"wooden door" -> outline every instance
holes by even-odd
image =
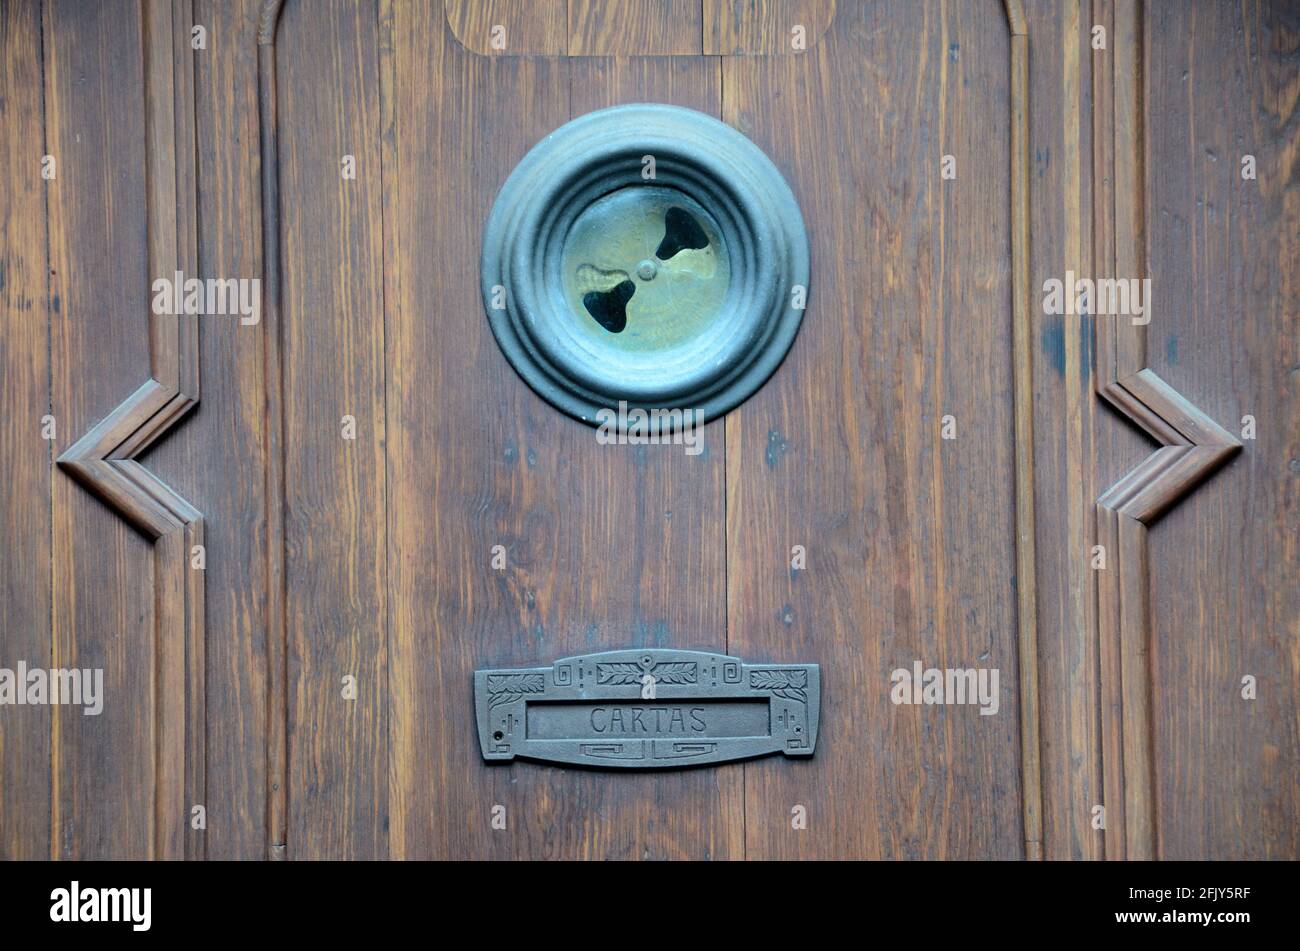
[[[7,460],[0,665],[103,670],[103,712],[46,704],[0,706],[0,853],[7,857],[372,858],[938,858],[1293,857],[1298,853],[1295,317],[1300,211],[1294,176],[1299,23],[1291,6],[975,0],[312,0],[27,0],[0,6],[3,456]],[[607,445],[533,394],[504,360],[487,325],[478,278],[483,222],[510,169],[549,131],[595,108],[642,100],[688,106],[735,126],[770,156],[797,194],[812,246],[811,296],[794,349],[756,396],[704,429],[704,447]],[[474,723],[472,672],[624,647],[686,648],[822,666],[821,732],[815,757],[621,774],[481,759]],[[256,315],[156,315],[150,305],[155,279],[175,274],[261,282]],[[1044,282],[1068,277],[1152,279],[1147,320],[1046,312]],[[997,707],[895,703],[891,673],[914,666],[998,671]]]

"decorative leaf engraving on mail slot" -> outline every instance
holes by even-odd
[[[501,704],[513,702],[521,698],[524,694],[539,693],[544,690],[544,676],[540,674],[497,674],[487,678],[487,689],[489,696],[489,707],[495,707]]]
[[[746,664],[736,657],[704,652],[657,649],[615,651],[564,658],[547,667],[507,670],[482,670],[475,673],[475,704],[482,755],[492,762],[518,758],[615,769],[666,768],[711,764],[781,752],[788,756],[812,756],[818,729],[820,678],[818,665]]]
[[[598,680],[600,684],[632,684],[641,685],[647,672],[636,662],[597,664]],[[697,664],[682,662],[656,663],[648,672],[658,683],[671,684],[695,684],[697,674]]]

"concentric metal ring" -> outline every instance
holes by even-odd
[[[601,409],[617,409],[620,402],[642,409],[696,409],[708,420],[721,416],[752,394],[775,371],[796,336],[802,316],[791,291],[809,280],[808,244],[800,209],[782,175],[761,150],[737,131],[704,114],[674,106],[638,103],[589,113],[561,127],[536,145],[512,172],[497,197],[485,229],[481,280],[491,328],[505,356],[530,387],[560,410],[594,425]],[[705,211],[720,233],[729,265],[729,281],[718,312],[689,339],[675,340],[660,349],[625,349],[575,312],[565,294],[564,249],[571,230],[587,208],[620,189],[675,189]],[[646,156],[653,157],[653,178],[646,177]],[[641,262],[633,259],[623,269],[634,273]]]

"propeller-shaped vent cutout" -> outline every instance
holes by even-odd
[[[635,284],[630,280],[624,280],[608,291],[591,291],[586,293],[583,298],[584,305],[593,318],[606,330],[612,333],[620,333],[625,329],[627,322],[626,305],[635,292]]]
[[[665,218],[665,234],[655,253],[660,260],[667,261],[683,250],[692,250],[706,248],[709,244],[708,237],[699,223],[688,212],[673,206],[667,212]]]

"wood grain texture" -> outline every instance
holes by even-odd
[[[531,55],[561,56],[567,54],[569,43],[568,0],[445,0],[446,19],[453,36],[466,50],[483,55],[504,56]],[[494,27],[501,27],[501,49],[492,45]]]
[[[1092,186],[1091,84],[1087,81],[1093,57],[1089,44],[1090,6],[1034,0],[1022,13],[1029,45],[1031,199],[1030,204],[1030,245],[1034,362],[1034,466],[1040,743],[1043,792],[1043,857],[1050,859],[1100,858],[1102,851],[1101,833],[1091,829],[1092,806],[1102,804],[1099,728],[1097,654],[1094,623],[1096,574],[1089,566],[1097,490],[1091,475],[1097,405],[1092,389],[1092,327],[1089,318],[1044,314],[1038,292],[1044,281],[1068,270],[1091,274]]]
[[[0,294],[6,318],[0,449],[14,462],[0,532],[9,550],[0,636],[32,664],[106,668],[107,708],[97,719],[70,708],[0,710],[0,855],[7,857],[1237,857],[1294,858],[1297,841],[1297,618],[1295,313],[1300,312],[1296,15],[1282,2],[1213,6],[1091,2],[843,4],[799,56],[665,55],[778,51],[798,2],[548,3],[50,0],[0,6]],[[705,430],[706,453],[597,445],[591,430],[558,416],[514,376],[493,342],[477,291],[480,232],[498,185],[532,144],[572,116],[618,102],[671,101],[722,116],[770,154],[801,199],[813,246],[813,286],[805,326],[784,366],[750,402]],[[470,671],[637,644],[723,650],[750,658],[821,662],[826,716],[817,757],[639,776],[480,762],[471,719]],[[263,325],[149,318],[144,274],[264,277]],[[1035,289],[1065,273],[1153,277],[1152,324],[1041,313]],[[913,663],[1000,669],[1001,712],[890,704],[889,673]],[[209,50],[188,53],[190,19],[208,25]],[[188,803],[208,805],[208,832],[188,831]],[[1260,434],[1238,454],[1238,419],[1255,416]],[[43,413],[58,417],[55,447],[38,440]],[[508,50],[490,51],[487,30],[505,20]],[[1089,24],[1107,27],[1108,50],[1089,49]],[[185,568],[197,543],[209,549],[205,573]],[[1241,153],[1258,157],[1258,180],[1240,179]],[[42,153],[58,158],[58,179],[39,180]],[[957,181],[939,179],[941,155],[957,157]],[[790,570],[792,546],[808,548],[808,570]],[[808,830],[790,828],[792,806],[808,807]],[[957,416],[957,440],[938,438],[946,413]],[[1107,571],[1088,566],[1093,544],[1105,546]],[[1259,678],[1257,701],[1239,695],[1246,674]],[[357,440],[340,437],[342,415],[357,417]],[[1107,830],[1091,829],[1092,807],[1105,803]],[[340,177],[342,155],[356,156],[356,180]]]
[[[202,501],[206,553],[206,674],[203,694],[207,711],[206,856],[221,859],[261,858],[266,851],[265,758],[267,669],[263,609],[267,588],[265,551],[270,530],[262,474],[268,446],[263,407],[269,398],[262,363],[263,339],[268,330],[264,288],[260,323],[244,325],[236,316],[204,316],[197,345],[203,371],[203,401],[185,421],[182,431],[152,447],[144,460],[152,472],[186,498]],[[261,266],[259,217],[256,73],[257,2],[195,2],[193,19],[207,29],[208,49],[192,54],[195,92],[197,274],[222,279],[258,278]]]
[[[1102,494],[1097,503],[1097,542],[1106,551],[1106,570],[1114,575],[1099,582],[1097,622],[1100,654],[1103,767],[1107,807],[1106,852],[1109,858],[1155,859],[1160,854],[1156,787],[1159,751],[1152,721],[1156,678],[1151,659],[1154,616],[1150,596],[1151,560],[1146,528],[1240,450],[1241,443],[1147,367],[1147,324],[1124,317],[1098,316],[1095,321],[1098,393],[1147,432],[1161,447]],[[1150,271],[1148,240],[1149,205],[1146,82],[1146,37],[1143,6],[1135,2],[1101,3],[1100,10],[1110,18],[1111,60],[1094,74],[1099,103],[1096,124],[1098,140],[1105,143],[1097,200],[1103,209],[1098,219],[1108,226],[1097,247],[1099,273],[1120,278],[1145,277]],[[1164,312],[1147,300],[1148,316]]]
[[[128,398],[149,374],[148,287],[139,279],[148,272],[144,110],[140,97],[89,95],[118,83],[138,91],[144,89],[141,8],[131,1],[88,5],[54,2],[43,7],[47,149],[57,160],[57,178],[47,187],[50,256],[51,356],[53,411],[59,425],[59,446],[65,446]],[[72,708],[50,707],[53,742],[51,849],[53,857],[142,858],[156,853],[155,581],[150,542],[64,477],[53,479],[53,667],[104,668],[105,710],[91,718]],[[130,497],[141,497],[113,467],[101,462],[102,479]]]
[[[153,856],[169,858],[202,856],[206,839],[190,822],[190,807],[204,802],[206,782],[205,641],[204,572],[190,563],[197,546],[204,546],[202,514],[136,460],[197,404],[199,395],[198,322],[195,316],[149,314],[149,349],[152,378],[59,458],[60,465],[136,525],[154,543],[155,679],[153,691],[155,774]],[[143,36],[147,260],[150,275],[197,273],[193,68],[188,48],[192,10],[187,0],[146,0],[141,9]]]
[[[568,51],[569,56],[698,55],[702,50],[701,0],[568,0]]]
[[[7,504],[0,508],[0,625],[1,665],[13,670],[21,660],[34,669],[50,667],[51,586],[52,582],[50,487],[53,445],[42,438],[42,419],[51,412],[50,337],[45,199],[46,182],[41,178],[41,161],[46,149],[42,95],[41,14],[39,5],[13,3],[0,7],[0,308],[4,324],[0,336],[0,455],[5,461]],[[44,859],[50,856],[51,788],[51,712],[47,706],[5,706],[0,719],[0,859]]]
[[[1300,447],[1296,328],[1300,305],[1300,187],[1295,172],[1300,149],[1300,9],[1279,1],[1237,5],[1143,5],[1142,123],[1145,151],[1144,247],[1154,303],[1146,341],[1150,378],[1142,377],[1141,397],[1198,449],[1202,473],[1238,440],[1244,415],[1255,416],[1258,432],[1212,481],[1171,509],[1149,535],[1150,652],[1158,857],[1167,858],[1293,859],[1300,850],[1300,651],[1300,588],[1297,584],[1297,463]],[[1200,408],[1182,405],[1159,385],[1160,378],[1177,387]],[[1242,677],[1258,679],[1258,700],[1242,699]],[[1241,178],[1244,154],[1256,158],[1257,179]],[[1219,420],[1233,435],[1217,435],[1210,420]],[[1180,476],[1200,475],[1189,461]]]
[[[705,453],[691,458],[678,447],[607,447],[597,444],[593,430],[553,412],[518,379],[498,351],[484,317],[477,280],[481,228],[500,183],[532,144],[576,113],[616,102],[656,97],[717,113],[717,65],[710,60],[591,60],[580,67],[553,59],[487,58],[467,54],[426,7],[392,5],[393,139],[384,156],[390,208],[388,377],[390,518],[392,854],[405,857],[740,857],[742,849],[741,767],[648,774],[632,778],[518,762],[501,770],[481,763],[471,722],[471,673],[477,667],[531,663],[618,645],[725,648],[722,431],[717,423],[705,429]],[[507,828],[493,832],[491,809],[506,808]],[[507,550],[506,570],[490,567],[495,544]]]
[[[729,55],[778,54],[797,54],[804,51],[794,49],[792,29],[802,25],[806,49],[811,49],[828,29],[836,16],[837,0],[703,0],[702,16],[703,24],[702,50],[707,54]],[[851,17],[857,14],[859,5],[850,0],[844,0],[845,15]]]
[[[257,82],[263,294],[265,329],[263,336],[263,370],[267,395],[264,418],[267,442],[263,468],[266,510],[266,591],[264,616],[267,696],[266,773],[266,845],[269,858],[285,859],[288,819],[288,637],[286,604],[284,513],[286,494],[285,482],[283,356],[284,329],[281,294],[281,202],[280,198],[276,64],[276,41],[283,0],[262,0],[257,33]]]
[[[758,143],[788,175],[810,226],[814,275],[806,321],[786,363],[766,386],[727,419],[729,626],[732,651],[746,656],[822,663],[826,730],[811,763],[746,765],[747,854],[751,857],[892,857],[1023,856],[1025,849],[1021,815],[1015,606],[1010,141],[986,130],[1007,127],[1010,112],[1010,34],[1001,5],[935,4],[863,9],[861,17],[841,18],[805,57],[724,59],[724,118]],[[1002,705],[998,716],[981,716],[971,707],[894,706],[889,700],[890,672],[918,660],[925,666],[1000,668]],[[937,171],[944,153],[957,158],[958,181],[942,182]],[[807,546],[808,571],[791,571],[791,548]],[[808,830],[791,830],[791,808],[808,806]],[[958,439],[940,440],[941,416],[956,416]]]
[[[153,662],[148,669],[153,782],[148,856],[161,858],[200,857],[206,840],[190,823],[191,806],[204,803],[206,752],[204,593],[203,572],[190,564],[194,547],[203,545],[202,514],[135,460],[198,403],[199,385],[197,317],[149,314],[147,334],[151,377],[60,456],[59,466],[97,495],[153,543]],[[143,160],[147,275],[195,274],[197,262],[193,69],[188,47],[192,10],[187,0],[144,0],[136,13],[141,26],[139,56],[144,81]]]
[[[388,854],[388,707],[385,440],[385,354],[377,8],[341,1],[284,6],[276,43],[283,389],[285,611],[288,646],[288,821],[285,845],[289,858],[385,858]],[[344,177],[344,156],[355,161],[355,179]],[[354,439],[345,430],[344,417],[354,422]],[[343,695],[350,684],[356,699]]]
[[[1012,344],[1014,431],[1015,539],[1017,615],[1018,682],[1020,690],[1021,795],[1026,857],[1034,860],[1043,858],[1042,781],[1040,726],[1035,492],[1033,355],[1034,351],[1031,283],[1029,47],[1022,14],[1015,3],[1007,3],[1006,8],[1011,39],[1010,68],[1010,167],[1012,286]]]

